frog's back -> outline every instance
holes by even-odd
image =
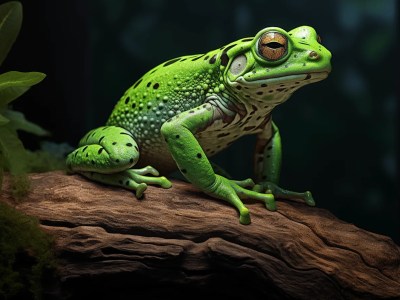
[[[160,129],[163,123],[172,117],[182,112],[201,105],[212,90],[218,89],[219,84],[220,71],[212,51],[206,54],[193,55],[176,58],[159,65],[148,72],[142,77],[131,87],[125,92],[116,105],[106,125],[114,125],[122,127],[130,131],[137,140],[138,144],[143,146],[147,144],[152,146],[160,140]]]

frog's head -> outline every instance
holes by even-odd
[[[283,102],[295,90],[304,85],[322,80],[327,77],[331,69],[330,59],[332,54],[321,44],[321,40],[319,36],[313,28],[308,26],[302,26],[287,32],[279,27],[272,27],[266,28],[258,33],[252,40],[248,39],[242,40],[241,47],[233,47],[227,55],[231,58],[225,72],[225,77],[228,85],[234,88],[235,92],[240,95],[266,101],[270,100],[275,103]]]

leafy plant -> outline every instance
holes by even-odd
[[[29,155],[18,137],[17,130],[23,130],[41,136],[48,133],[39,126],[26,120],[22,113],[12,110],[10,103],[15,100],[27,91],[32,86],[38,83],[44,79],[46,75],[38,72],[24,72],[10,71],[0,75],[0,189],[2,181],[4,170],[9,171],[13,177],[14,181],[14,187],[19,187],[19,192],[23,194],[28,189],[29,185],[25,175],[28,170]],[[19,33],[22,22],[22,6],[20,2],[13,1],[0,5],[0,66],[9,52]]]
[[[52,239],[44,232],[40,230],[38,220],[23,214],[17,211],[5,203],[0,202],[0,299],[40,299],[42,295],[42,280],[55,269],[55,262],[52,250]],[[28,90],[32,86],[45,79],[45,74],[37,72],[25,72],[10,71],[0,75],[0,189],[4,171],[10,172],[15,196],[22,196],[29,188],[29,181],[26,173],[35,165],[29,160],[35,160],[36,168],[40,168],[36,161],[37,153],[26,150],[18,137],[17,130],[23,130],[38,135],[47,135],[46,131],[37,125],[27,121],[22,113],[12,110],[11,103]],[[22,20],[22,6],[19,2],[13,1],[0,5],[0,65],[8,54],[20,31]],[[41,161],[52,161],[49,157],[41,153]]]

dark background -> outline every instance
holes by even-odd
[[[398,129],[399,103],[398,72],[397,9],[395,0],[291,1],[175,1],[153,0],[134,1],[124,0],[27,0],[22,2],[24,7],[24,19],[20,35],[0,71],[40,71],[47,74],[47,78],[14,103],[14,108],[23,112],[28,118],[54,133],[48,140],[75,146],[82,135],[91,128],[104,124],[114,105],[126,89],[147,71],[158,64],[177,56],[206,52],[243,37],[252,36],[264,27],[278,26],[288,30],[301,25],[309,25],[315,28],[322,38],[323,43],[333,54],[333,71],[327,80],[302,88],[288,101],[274,110],[274,119],[281,131],[283,146],[283,163],[281,186],[296,190],[312,190],[318,206],[327,209],[340,218],[361,228],[390,236],[400,245],[400,211],[398,187]],[[214,159],[239,180],[252,175],[252,155],[255,137],[246,137],[239,141]],[[37,148],[41,140],[30,135],[20,134],[26,146],[33,149]]]

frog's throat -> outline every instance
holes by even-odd
[[[270,78],[266,77],[255,80],[246,80],[243,76],[239,76],[235,81],[229,81],[230,84],[235,83],[235,82],[241,84],[251,86],[259,86],[262,84],[271,85],[284,84],[282,83],[301,81],[305,84],[307,83],[306,81],[311,82],[309,83],[319,81],[324,79],[328,76],[329,72],[325,71],[323,72],[312,72],[308,73],[294,74],[282,76]]]

